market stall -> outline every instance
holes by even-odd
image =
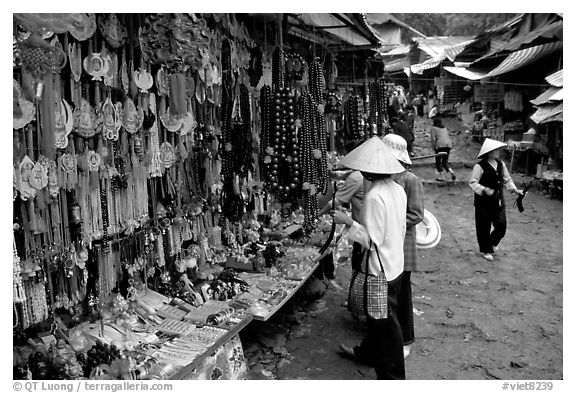
[[[383,131],[384,117],[385,88],[373,83],[365,91],[377,99],[352,95],[344,118],[339,92],[325,92],[324,64],[316,57],[285,50],[281,30],[268,53],[263,51],[233,14],[14,14],[13,90],[14,106],[13,159],[14,275],[14,378],[42,379],[145,379],[244,378],[246,369],[238,333],[254,319],[266,321],[286,304],[316,269],[322,256],[334,249],[338,236],[319,253],[331,230],[331,221],[318,218],[319,197],[329,189],[329,166],[338,159],[327,148],[335,149],[335,139],[364,138]],[[374,106],[364,125],[359,107],[369,102]],[[347,119],[348,128],[336,127]]]

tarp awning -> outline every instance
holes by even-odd
[[[400,59],[394,60],[390,62],[385,62],[384,67],[384,71],[387,72],[396,72],[401,71],[408,67],[409,67],[409,63],[407,59],[406,58],[402,58]]]
[[[546,81],[553,86],[558,87],[562,87],[563,85],[563,70],[559,70],[545,78]]]
[[[470,80],[479,80],[485,77],[486,71],[474,70],[467,68],[459,67],[455,67],[445,66],[444,70],[461,77]]]
[[[367,24],[365,16],[361,14],[350,14],[310,13],[304,13],[297,16],[303,24],[332,35],[336,37],[340,40],[354,46],[367,46],[371,45],[378,46],[382,43],[380,38],[373,28]]]
[[[563,112],[561,112],[549,118],[548,118],[540,123],[541,124],[549,123],[554,121],[563,122]]]
[[[443,60],[443,56],[439,58],[435,58],[429,59],[422,63],[417,64],[410,66],[410,69],[412,73],[418,74],[422,74],[425,70],[434,68],[440,65]]]
[[[563,103],[551,105],[543,105],[530,117],[535,123],[539,124],[563,112]]]
[[[495,76],[515,70],[536,61],[545,56],[553,52],[562,48],[562,42],[554,42],[547,44],[541,45],[514,52],[507,57],[499,66],[487,74],[487,77]]]
[[[491,51],[485,55],[477,59],[475,63],[491,57],[503,51],[514,51],[519,49],[523,45],[528,44],[540,37],[551,38],[558,34],[557,33],[563,29],[563,21],[560,21],[543,26],[526,34],[521,35],[503,44],[495,44],[495,48],[491,47]],[[492,40],[491,45],[492,47]]]
[[[514,52],[508,55],[502,63],[492,70],[488,72],[476,69],[468,69],[456,67],[444,67],[447,71],[470,80],[477,80],[500,75],[519,69],[540,59],[553,52],[562,48],[562,42],[554,42],[533,47]]]
[[[550,102],[551,101],[559,101],[563,100],[563,88],[551,87],[536,98],[530,101],[534,105],[539,106]]]

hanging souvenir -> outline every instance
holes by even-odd
[[[31,186],[29,181],[34,167],[34,162],[26,155],[22,160],[20,164],[20,176],[19,189],[21,200],[25,201],[31,198],[34,198],[38,190]]]
[[[127,98],[124,104],[122,124],[125,130],[131,134],[133,134],[139,130],[142,126],[144,114],[141,107],[137,109],[131,98]]]
[[[81,46],[76,43],[68,44],[69,63],[74,82],[78,82],[80,80],[82,69]]]
[[[176,161],[176,155],[174,149],[174,148],[169,142],[165,142],[161,145],[160,149],[161,159],[163,163],[165,168],[170,168]]]
[[[179,134],[183,136],[187,135],[192,130],[196,129],[197,125],[197,123],[195,119],[190,105],[189,104],[187,115],[184,117],[182,125],[179,131]]]
[[[56,162],[52,160],[49,164],[48,167],[48,181],[49,191],[52,198],[57,198],[59,194],[60,187],[58,183],[58,179],[57,166]]]
[[[66,174],[72,173],[76,171],[77,164],[77,160],[74,154],[68,153],[64,153],[59,159],[61,165]]]
[[[55,130],[57,134],[62,133],[68,135],[72,131],[74,124],[73,112],[70,106],[65,99],[61,98],[59,94],[54,90],[55,114]]]
[[[164,96],[168,96],[170,93],[170,83],[169,76],[165,67],[161,66],[156,75],[156,85],[158,92],[159,95]]]
[[[122,85],[122,89],[126,94],[129,90],[130,81],[128,73],[128,67],[126,59],[126,53],[124,48],[123,53],[122,60],[122,64],[120,69],[120,73]]]
[[[22,129],[34,119],[36,111],[35,107],[33,103],[25,99],[22,94],[22,90],[19,84],[16,80],[13,80],[13,129]]]
[[[48,176],[47,172],[43,166],[38,162],[34,166],[30,174],[29,178],[29,182],[32,187],[38,190],[42,189],[48,185]]]
[[[272,85],[272,66],[266,53],[263,57],[262,70],[262,76],[256,88],[258,90],[259,90],[265,85]]]
[[[118,48],[124,44],[128,34],[126,28],[123,27],[117,17],[116,14],[112,13],[105,18],[103,17],[98,19],[98,26],[103,36],[110,46],[114,48]]]
[[[83,65],[85,72],[92,76],[92,81],[101,81],[103,76],[107,75],[110,65],[110,60],[109,55],[106,59],[99,53],[93,53],[85,57],[83,61]]]
[[[93,36],[97,28],[96,23],[96,18],[95,14],[91,13],[85,13],[81,14],[82,18],[81,22],[74,23],[71,27],[69,31],[74,38],[79,41],[84,41]]]
[[[198,75],[195,84],[196,84],[195,97],[199,104],[203,104],[206,99],[206,95],[204,87],[204,84],[200,79]],[[198,73],[201,74],[201,72]]]
[[[91,150],[86,153],[86,160],[89,172],[98,172],[101,163],[101,159],[100,155],[96,152],[92,150]]]
[[[178,118],[171,113],[170,108],[169,108],[159,115],[162,124],[168,131],[172,132],[176,132],[180,130],[183,125],[185,118]]]
[[[153,78],[151,74],[144,69],[141,68],[140,70],[134,72],[133,77],[136,86],[140,89],[140,93],[148,93],[148,91],[153,85]]]
[[[187,98],[191,98],[194,97],[196,88],[195,80],[193,77],[187,76],[185,80],[186,81],[185,92]]]
[[[122,121],[118,107],[113,104],[110,97],[106,97],[108,98],[103,102],[99,112],[99,116],[98,117],[100,125],[100,129],[104,137],[109,140],[117,141],[119,136],[119,131],[122,125]]]
[[[117,77],[118,71],[118,61],[117,54],[114,52],[103,57],[109,64],[108,71],[104,77],[104,85],[111,87],[115,86],[115,81]]]
[[[48,72],[57,73],[65,66],[67,59],[65,52],[59,46],[53,46],[44,41],[38,33],[32,33],[27,39],[20,42],[17,45],[22,62],[23,80],[23,85],[24,91],[33,92],[31,95],[38,99],[42,98],[43,84],[43,78]]]
[[[98,124],[96,115],[94,109],[86,99],[82,98],[79,106],[75,108],[73,112],[74,124],[74,132],[84,138],[89,138],[95,135],[97,131],[97,126]]]

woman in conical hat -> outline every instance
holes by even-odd
[[[390,149],[377,137],[373,137],[341,159],[340,163],[344,166],[361,172],[363,177],[371,183],[364,200],[360,215],[362,224],[341,211],[332,211],[335,222],[349,226],[348,239],[360,243],[363,249],[369,250],[368,271],[364,272],[365,266],[361,266],[363,272],[376,277],[384,273],[387,283],[387,318],[379,319],[367,318],[368,329],[367,335],[360,345],[352,348],[343,344],[339,347],[345,354],[374,367],[378,379],[405,379],[402,333],[397,314],[398,297],[400,292],[404,265],[404,256],[403,247],[406,228],[406,214],[407,204],[406,195],[402,187],[393,181],[392,175],[404,172],[404,168],[396,159]]]
[[[476,231],[480,252],[485,259],[493,262],[493,255],[506,232],[506,222],[505,201],[503,191],[503,187],[521,196],[522,192],[517,188],[500,156],[501,151],[506,144],[486,137],[478,155],[479,162],[474,166],[469,184],[474,192]]]

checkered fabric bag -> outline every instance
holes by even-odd
[[[375,319],[386,319],[388,316],[387,291],[387,281],[379,254],[377,253],[382,271],[376,276],[368,274],[368,263],[372,244],[370,241],[370,248],[363,250],[362,261],[365,265],[365,272],[359,271],[354,272],[349,292],[348,303],[348,308],[353,314],[360,315],[364,315],[368,318]]]

